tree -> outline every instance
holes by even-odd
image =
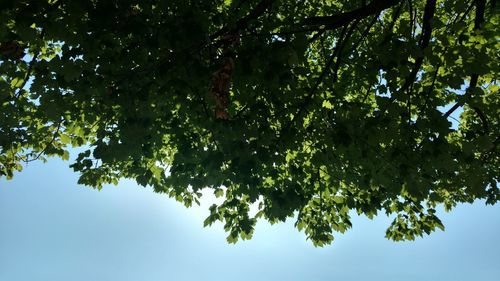
[[[68,147],[85,147],[71,167],[80,174],[79,183],[97,188],[109,183],[117,184],[120,178],[131,178],[189,206],[200,201],[201,189],[210,189],[225,202],[211,207],[206,225],[221,220],[229,233],[228,242],[251,238],[256,219],[263,218],[273,223],[293,217],[299,230],[303,230],[316,246],[333,241],[333,232],[343,232],[351,227],[350,216],[352,210],[371,218],[382,211],[395,217],[385,236],[394,240],[413,239],[443,226],[434,211],[438,205],[450,210],[458,203],[483,199],[490,205],[499,201],[500,155],[499,39],[500,13],[495,0],[374,0],[370,1],[190,0],[151,1],[139,0],[105,0],[82,1],[50,0],[45,1],[1,1],[0,50],[0,175],[9,178],[25,163],[50,156],[69,157]],[[257,215],[249,215],[250,204],[259,204]]]

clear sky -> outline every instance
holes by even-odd
[[[163,195],[153,193],[151,189],[139,187],[130,181],[123,181],[117,186],[107,186],[100,191],[76,184],[78,175],[68,168],[69,163],[52,158],[47,164],[31,163],[11,181],[0,179],[0,281],[95,281],[226,280],[258,281],[275,280],[371,280],[396,281],[414,280],[423,281],[500,280],[500,206],[484,206],[483,202],[460,206],[452,212],[440,215],[447,229],[412,242],[392,242],[384,239],[384,232],[390,221],[383,216],[371,221],[363,217],[353,218],[354,227],[344,235],[336,235],[336,241],[330,246],[315,249],[293,226],[293,222],[271,226],[264,222],[259,222],[253,239],[233,245],[227,244],[221,226],[202,228],[207,206],[189,209]]]

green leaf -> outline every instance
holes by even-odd
[[[324,100],[322,104],[322,107],[329,109],[333,109],[333,105],[329,102],[331,101]]]

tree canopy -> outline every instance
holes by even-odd
[[[206,0],[171,0],[1,1],[0,15],[0,175],[9,178],[26,163],[54,156],[69,159],[68,148],[81,146],[84,150],[70,166],[80,174],[79,183],[97,188],[129,177],[189,206],[199,202],[202,189],[210,189],[224,202],[211,206],[206,225],[221,221],[229,234],[228,242],[251,238],[256,220],[261,218],[273,223],[291,218],[316,246],[331,243],[334,232],[343,232],[351,227],[352,211],[371,217],[383,212],[395,218],[385,235],[392,240],[411,239],[444,227],[435,213],[439,205],[450,211],[457,203],[481,199],[492,205],[499,200],[500,158],[500,99],[498,78],[500,70],[499,9],[495,0]],[[248,213],[252,204],[258,205],[258,213]]]

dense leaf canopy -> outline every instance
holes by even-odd
[[[264,218],[272,223],[294,218],[298,229],[303,230],[316,246],[331,243],[334,232],[343,232],[351,227],[352,211],[371,217],[382,211],[395,217],[385,236],[394,240],[413,239],[443,226],[435,214],[436,207],[452,208],[458,203],[483,199],[492,205],[499,200],[500,156],[500,99],[498,78],[500,70],[499,10],[495,0],[233,0],[180,0],[158,1],[133,0],[49,1],[0,0],[0,175],[9,178],[27,162],[52,156],[68,159],[70,147],[82,147],[83,151],[71,166],[80,176],[79,183],[99,188],[122,178],[131,178],[190,206],[198,202],[202,189],[209,189],[225,201],[211,207],[206,225],[221,220],[229,234],[228,241],[250,238],[257,219]],[[258,205],[258,213],[248,213],[252,204]]]

